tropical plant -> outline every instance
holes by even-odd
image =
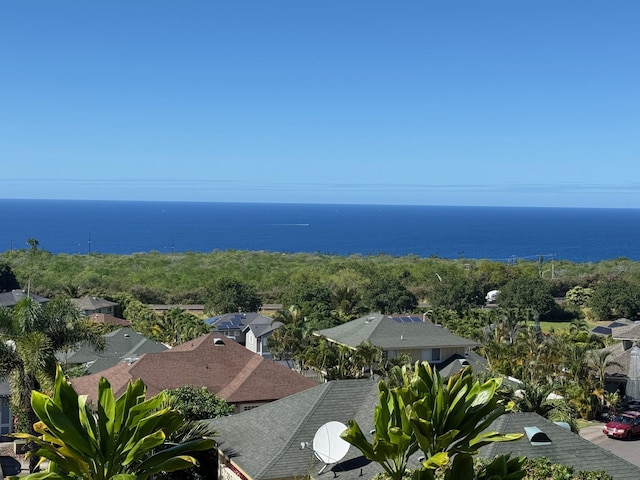
[[[605,377],[607,368],[614,366],[621,367],[622,365],[618,362],[614,360],[614,357],[612,352],[608,350],[592,350],[587,353],[586,361],[588,368],[594,372],[596,376],[598,389],[604,389]]]
[[[288,309],[278,311],[274,317],[272,324],[278,322],[283,323],[267,338],[267,345],[274,358],[281,360],[293,360],[298,370],[304,368],[305,351],[310,345],[311,330],[306,318],[301,308],[296,305],[291,305]]]
[[[502,381],[498,378],[493,378],[482,384],[473,380],[471,369],[467,368],[449,378],[446,386],[436,370],[432,369],[427,362],[417,363],[410,376],[405,368],[404,385],[390,389],[384,381],[379,382],[379,401],[374,412],[374,423],[373,442],[369,441],[355,420],[351,420],[347,429],[342,435],[345,440],[359,449],[367,459],[379,463],[393,480],[401,480],[406,473],[409,458],[420,450],[425,458],[414,474],[414,479],[434,479],[436,470],[447,472],[445,478],[482,478],[487,473],[474,473],[472,456],[484,445],[499,441],[510,441],[520,438],[522,434],[502,434],[492,431],[486,431],[493,421],[506,412],[507,408],[495,393]],[[501,464],[512,478],[522,478],[521,459],[510,460],[499,456],[492,464],[491,470]]]
[[[540,458],[528,458],[524,463],[524,467],[527,473],[526,479],[537,480],[543,479],[562,480],[613,480],[612,476],[602,470],[596,471],[591,471],[579,470],[568,466],[557,464],[553,464],[548,458],[542,457]]]
[[[152,338],[169,345],[174,346],[185,342],[206,334],[210,331],[210,327],[204,322],[192,314],[179,308],[174,308],[162,314],[155,316],[155,321],[151,327]]]
[[[43,306],[28,296],[18,301],[12,310],[0,308],[0,377],[8,377],[12,393],[11,400],[11,409],[16,416],[17,430],[29,431],[36,420],[36,416],[31,407],[31,390],[52,390],[56,369],[56,360],[55,353],[75,347],[81,343],[86,343],[99,350],[104,347],[104,340],[95,324],[84,318],[76,306],[68,298],[55,298]]]
[[[165,390],[167,405],[177,410],[181,413],[185,420],[200,420],[220,417],[233,413],[234,407],[230,405],[223,399],[212,393],[205,387],[197,388],[191,385],[187,385],[173,389]]]
[[[28,455],[36,455],[49,462],[48,470],[21,477],[28,480],[76,478],[90,480],[145,480],[158,473],[190,468],[197,462],[189,453],[213,449],[214,441],[205,437],[175,445],[168,445],[166,438],[183,424],[183,417],[178,411],[169,407],[161,408],[165,399],[163,392],[149,399],[145,399],[146,387],[140,380],[128,384],[126,392],[116,400],[110,384],[104,377],[99,381],[97,409],[94,413],[87,403],[85,396],[79,396],[64,376],[62,369],[58,367],[55,382],[54,393],[51,397],[37,391],[32,391],[32,406],[40,420],[33,427],[37,435],[16,432],[14,436],[36,444],[37,448]]]

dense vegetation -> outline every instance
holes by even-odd
[[[117,314],[133,322],[135,330],[172,346],[207,332],[208,326],[199,318],[177,307],[162,314],[152,311],[147,304],[203,304],[207,315],[236,311],[252,311],[265,304],[282,304],[274,319],[284,324],[270,339],[270,348],[276,357],[291,360],[298,368],[313,367],[326,379],[374,375],[386,378],[390,386],[402,384],[402,369],[411,364],[407,358],[385,359],[378,347],[363,343],[354,352],[313,336],[312,331],[333,326],[373,311],[384,313],[420,312],[457,334],[479,341],[478,352],[487,359],[492,373],[521,379],[521,385],[505,387],[498,395],[514,402],[515,410],[536,412],[548,418],[574,424],[577,417],[589,419],[620,404],[619,396],[604,389],[604,371],[613,361],[609,352],[598,350],[612,340],[588,334],[592,323],[622,317],[637,319],[640,315],[640,263],[621,258],[586,265],[560,261],[499,263],[486,260],[423,258],[412,256],[342,256],[235,251],[205,253],[112,255],[53,255],[40,248],[36,240],[28,250],[10,251],[0,254],[0,292],[18,287],[51,298],[78,297],[91,294],[117,301],[120,307]],[[491,290],[500,290],[499,306],[485,307],[485,294]],[[179,392],[183,403],[204,392]],[[559,327],[543,330],[539,327],[543,321]],[[214,399],[211,404],[212,409],[226,409]],[[19,319],[21,308],[12,313]]]
[[[499,289],[503,292],[500,303],[504,306],[533,308],[544,318],[568,320],[567,314],[558,310],[552,298],[560,298],[577,288],[589,293],[590,315],[599,320],[619,316],[636,317],[640,311],[640,263],[623,258],[584,264],[561,261],[522,261],[511,264],[482,260],[423,258],[412,256],[336,256],[317,254],[288,254],[231,250],[207,253],[107,255],[99,254],[81,255],[51,254],[41,249],[6,251],[0,255],[0,265],[7,265],[0,272],[1,279],[12,273],[22,287],[48,297],[66,293],[74,297],[89,294],[106,296],[127,293],[146,304],[205,304],[211,313],[221,313],[236,305],[250,309],[258,303],[267,304],[298,305],[311,317],[325,317],[329,314],[345,319],[354,318],[366,311],[399,312],[415,310],[418,301],[460,313],[484,303],[484,295],[490,290]],[[12,278],[6,277],[6,283],[13,285]]]
[[[32,249],[0,253],[0,272],[10,285],[14,276],[21,286],[46,297],[96,295],[119,302],[119,315],[131,321],[138,332],[169,344],[177,344],[206,333],[208,326],[199,318],[177,308],[159,315],[148,307],[149,303],[204,304],[207,314],[255,310],[259,304],[282,304],[274,319],[284,324],[270,339],[270,348],[276,357],[293,361],[298,368],[313,367],[326,379],[378,375],[392,378],[407,359],[384,359],[374,346],[361,344],[354,354],[312,335],[314,331],[343,323],[372,311],[387,313],[421,312],[455,333],[479,342],[478,352],[486,358],[492,371],[523,380],[521,390],[527,401],[517,402],[520,409],[539,412],[554,419],[592,418],[615,403],[616,398],[604,390],[604,371],[613,361],[609,354],[592,352],[605,346],[605,340],[589,334],[589,326],[595,322],[619,317],[638,318],[640,310],[640,264],[623,258],[590,264],[552,261],[502,263],[485,260],[422,258],[411,256],[342,256],[235,251],[205,253],[112,255],[53,255],[36,246]],[[484,298],[487,291],[500,289],[499,307],[485,308]],[[543,392],[562,395],[566,401],[553,405],[541,401]],[[561,328],[542,331],[540,321],[549,321]]]

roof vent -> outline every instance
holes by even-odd
[[[224,344],[224,340],[223,342],[222,338],[216,338],[218,337],[214,338],[214,345],[219,346],[225,345]]]
[[[369,323],[376,318],[373,316],[369,316],[367,317],[366,318],[365,323]]]
[[[551,439],[545,433],[541,431],[538,427],[533,426],[531,427],[524,427],[525,432],[531,444],[535,446],[543,445],[547,445],[551,444]]]
[[[554,424],[555,424],[566,430],[571,431],[571,427],[569,423],[561,421],[555,421]]]

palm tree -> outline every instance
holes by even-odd
[[[300,307],[293,305],[286,310],[279,311],[274,317],[272,324],[279,322],[283,324],[273,332],[267,341],[268,347],[274,357],[281,360],[294,360],[298,369],[302,370],[304,366],[304,351],[309,345],[309,336],[311,332],[304,315]]]
[[[362,295],[357,289],[347,286],[335,287],[331,291],[331,300],[332,312],[342,323],[356,318],[365,312],[366,310],[363,304]]]
[[[82,343],[86,343],[99,350],[104,347],[104,340],[97,325],[84,317],[78,308],[67,298],[59,297],[44,306],[27,296],[18,302],[12,310],[0,308],[0,377],[8,377],[12,393],[11,400],[12,411],[17,416],[19,428],[33,432],[33,425],[37,418],[31,407],[31,391],[52,391],[56,372],[56,352],[70,349]]]
[[[588,352],[587,357],[587,365],[591,370],[595,371],[598,382],[598,388],[603,389],[606,375],[606,369],[611,366],[616,366],[621,367],[621,364],[612,359],[613,353],[607,350],[601,350],[595,351],[593,350]]]
[[[383,350],[378,346],[373,345],[368,339],[367,341],[363,342],[357,346],[353,356],[353,359],[356,367],[362,370],[368,369],[369,375],[373,380],[374,377],[374,372],[379,369],[382,363],[383,354]]]

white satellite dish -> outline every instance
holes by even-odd
[[[343,424],[336,421],[330,421],[319,427],[314,436],[312,446],[314,452],[317,458],[325,464],[320,471],[320,474],[327,465],[336,463],[343,459],[349,450],[350,444],[339,436],[348,428]]]

